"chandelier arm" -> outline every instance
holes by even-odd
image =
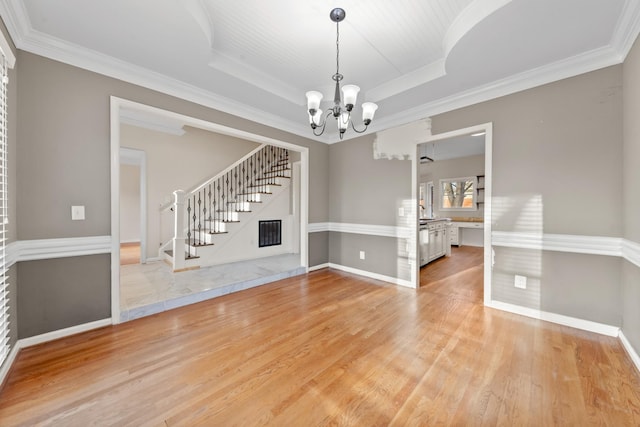
[[[365,125],[364,129],[360,130],[356,129],[355,125],[354,124],[352,120],[351,122],[351,126],[353,130],[357,133],[363,133],[368,129],[368,125]]]
[[[320,136],[324,133],[328,117],[333,114],[331,109],[329,109],[324,117],[324,118],[321,124],[317,125],[316,125],[315,129],[312,125],[313,134],[316,136]],[[316,129],[317,129],[319,128],[321,129],[319,133],[316,133]]]

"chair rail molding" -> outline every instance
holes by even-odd
[[[410,229],[406,227],[384,225],[351,223],[331,222],[324,222],[320,223],[310,223],[308,227],[308,233],[319,232],[335,232],[357,234],[386,237],[403,238],[408,238],[410,235]]]
[[[18,262],[79,256],[101,254],[106,254],[111,252],[111,236],[91,236],[87,237],[63,238],[28,240],[20,240],[12,242],[7,245],[7,251],[8,267]]]
[[[599,255],[616,256],[623,256],[623,252],[622,248],[624,239],[616,237],[578,235],[551,234],[537,233],[492,231],[492,242],[493,246],[565,252]]]

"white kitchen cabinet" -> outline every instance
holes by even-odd
[[[442,220],[433,220],[429,221],[425,224],[421,225],[420,234],[420,265],[422,266],[440,257],[450,254],[450,240],[448,235],[449,225],[449,221],[444,219]]]
[[[450,243],[452,245],[460,246],[459,237],[459,227],[456,225],[452,224],[449,231]]]

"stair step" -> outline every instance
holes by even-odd
[[[195,259],[200,258],[199,256],[195,255],[189,255],[189,253],[187,252],[185,252],[185,259]],[[165,253],[171,257],[173,257],[173,250],[165,250]]]
[[[234,201],[230,201],[226,203],[228,204],[229,210],[231,210],[239,212],[251,212],[251,207],[249,202],[247,201],[240,201],[242,202]]]
[[[248,193],[240,193],[237,195],[247,195],[264,194],[273,194],[272,192],[260,191],[256,192]],[[262,203],[262,201],[249,201],[252,203]],[[255,186],[255,188],[259,188],[259,186]]]
[[[270,182],[269,185],[281,185],[276,181],[273,180],[283,178],[290,179],[290,177],[286,176],[274,175],[272,176],[262,178],[258,178],[255,180],[256,182],[261,181],[273,181],[275,182]]]
[[[273,183],[271,184],[261,184],[263,185],[255,184],[251,185],[246,188],[269,188],[269,186],[274,186],[279,187],[283,185],[277,183]]]
[[[225,223],[221,220],[217,219],[207,219],[204,221],[207,225],[204,226],[204,232],[210,234],[222,234],[227,232]]]
[[[209,246],[213,246],[215,244],[204,241],[199,240],[195,240],[192,242],[184,242],[186,243],[190,246],[195,247]]]
[[[289,171],[292,170],[288,168],[286,169],[276,169],[269,171],[265,172],[263,175],[266,177],[270,177],[276,175],[281,177],[290,178],[290,177],[283,174],[283,172]]]

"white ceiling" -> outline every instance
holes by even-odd
[[[325,110],[333,97],[331,76],[335,73],[335,24],[329,20],[329,11],[336,6],[346,9],[346,20],[340,24],[340,70],[346,82],[361,86],[359,101],[374,101],[380,105],[370,131],[382,130],[459,107],[622,62],[640,30],[640,0],[342,0],[270,0],[4,0],[0,2],[0,14],[18,48],[164,92],[307,137],[313,137],[308,126],[304,92],[321,89],[325,97]],[[329,132],[317,139],[331,143],[338,137],[331,122]],[[357,136],[350,130],[344,137]]]
[[[478,155],[484,155],[485,151],[485,133],[478,134],[466,135],[440,140],[430,143],[424,143],[419,145],[419,151],[422,163],[429,164],[430,162],[422,159],[423,155],[435,161],[439,161]]]

